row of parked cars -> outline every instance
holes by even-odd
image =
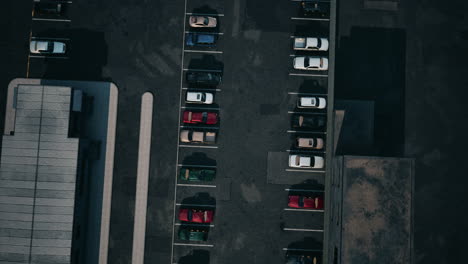
[[[301,36],[293,38],[293,50],[301,53],[301,56],[295,56],[293,60],[293,68],[297,70],[322,71],[328,70],[329,61],[326,55],[329,49],[329,42],[328,38],[316,36]],[[322,96],[298,96],[296,103],[296,108],[300,113],[293,114],[292,119],[292,126],[295,130],[307,132],[314,131],[322,131],[326,129],[326,116],[308,112],[308,110],[322,110],[327,108],[327,99]],[[299,150],[301,154],[290,154],[288,162],[290,167],[295,168],[301,168],[322,169],[326,165],[323,156],[302,154],[306,150],[317,151],[323,151],[325,147],[325,141],[324,136],[313,134],[315,136],[302,136],[311,134],[305,134],[295,137],[294,147]],[[288,207],[292,208],[310,210],[324,210],[324,198],[323,193],[305,192],[293,192],[288,195]],[[322,252],[313,252],[294,249],[290,250],[286,253],[286,264],[320,264],[322,259]],[[329,3],[313,0],[315,1],[301,1],[300,6],[303,16],[312,16],[322,18],[328,16],[329,8]],[[310,51],[311,56],[302,56]]]
[[[219,115],[217,111],[201,110],[203,111],[186,109],[183,113],[182,118],[182,124],[192,126],[188,129],[181,129],[180,134],[180,141],[184,143],[199,144],[215,144],[217,137],[217,132],[210,130],[210,126],[214,128],[219,124]],[[178,232],[178,238],[182,240],[191,241],[206,241],[208,238],[209,228],[209,224],[214,221],[214,209],[197,208],[180,208],[178,218],[182,224]],[[222,82],[222,74],[219,72],[193,70],[186,72],[186,81],[189,87],[185,95],[185,103],[189,105],[200,105],[209,106],[215,104],[215,98],[214,93],[209,90],[197,89],[196,90],[191,88],[215,88]],[[184,166],[179,169],[179,180],[189,182],[209,182],[215,180],[216,176],[216,169],[214,168]],[[216,46],[218,35],[213,32],[190,32],[186,34],[185,43],[186,47],[206,47],[210,48]],[[216,17],[208,16],[189,16],[189,26],[194,29],[200,28],[213,29],[217,27],[218,21]]]
[[[67,9],[67,3],[57,2],[34,2],[33,17],[38,17],[42,18],[55,19],[63,18]],[[66,45],[64,42],[41,39],[35,39],[30,42],[30,53],[35,54],[53,55],[54,54],[64,54],[66,51]]]

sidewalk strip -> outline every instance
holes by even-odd
[[[138,152],[137,175],[135,205],[134,227],[133,238],[132,264],[144,264],[145,235],[146,231],[146,222],[147,208],[148,192],[149,172],[150,160],[151,138],[152,124],[153,102],[153,95],[147,91],[142,97],[140,121],[139,148]]]

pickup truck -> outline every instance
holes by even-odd
[[[212,144],[216,142],[216,132],[199,131],[187,130],[182,130],[180,133],[180,141],[186,143],[201,143]]]
[[[328,39],[324,38],[308,37],[295,37],[294,40],[294,50],[318,51],[327,51],[329,47],[329,44]]]
[[[216,169],[200,168],[182,168],[180,171],[180,179],[188,181],[212,181],[215,177],[216,173]]]

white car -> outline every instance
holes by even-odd
[[[303,56],[299,57],[295,57],[293,61],[293,65],[294,69],[305,70],[312,70],[321,71],[328,70],[328,58],[324,57],[306,57]]]
[[[329,43],[327,38],[306,37],[295,37],[294,40],[294,50],[316,51],[327,51],[329,47]]]
[[[293,155],[289,155],[289,166],[295,168],[310,168],[319,169],[324,167],[324,159],[323,157],[315,156],[311,156]]]
[[[202,92],[187,92],[186,97],[186,102],[189,103],[208,104],[213,104],[214,95],[212,93]]]
[[[66,50],[66,44],[61,42],[44,40],[34,40],[30,42],[30,52],[34,54],[64,54]]]
[[[326,99],[322,97],[300,97],[298,98],[297,107],[300,108],[307,108],[324,109],[326,106]]]
[[[305,149],[316,149],[318,150],[323,149],[324,145],[324,141],[323,138],[309,138],[297,137],[296,140],[296,145],[298,148]]]
[[[217,26],[217,20],[215,17],[203,16],[191,16],[190,15],[189,20],[190,27],[198,27],[213,28]]]

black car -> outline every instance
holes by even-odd
[[[325,116],[313,115],[294,115],[292,121],[292,126],[295,128],[310,128],[317,129],[324,128],[326,124],[326,120]]]
[[[303,15],[308,16],[318,16],[323,17],[328,15],[329,13],[329,9],[330,7],[328,3],[315,0],[310,0],[308,1],[302,1],[301,4]]]
[[[34,5],[34,15],[37,16],[37,15],[42,16],[61,16],[64,14],[66,3],[54,2],[36,2]]]
[[[310,255],[298,254],[287,254],[286,257],[286,264],[321,264],[319,257],[319,256]]]
[[[190,71],[186,73],[186,79],[189,84],[203,85],[210,86],[215,86],[221,83],[221,74],[216,72],[202,72]]]

